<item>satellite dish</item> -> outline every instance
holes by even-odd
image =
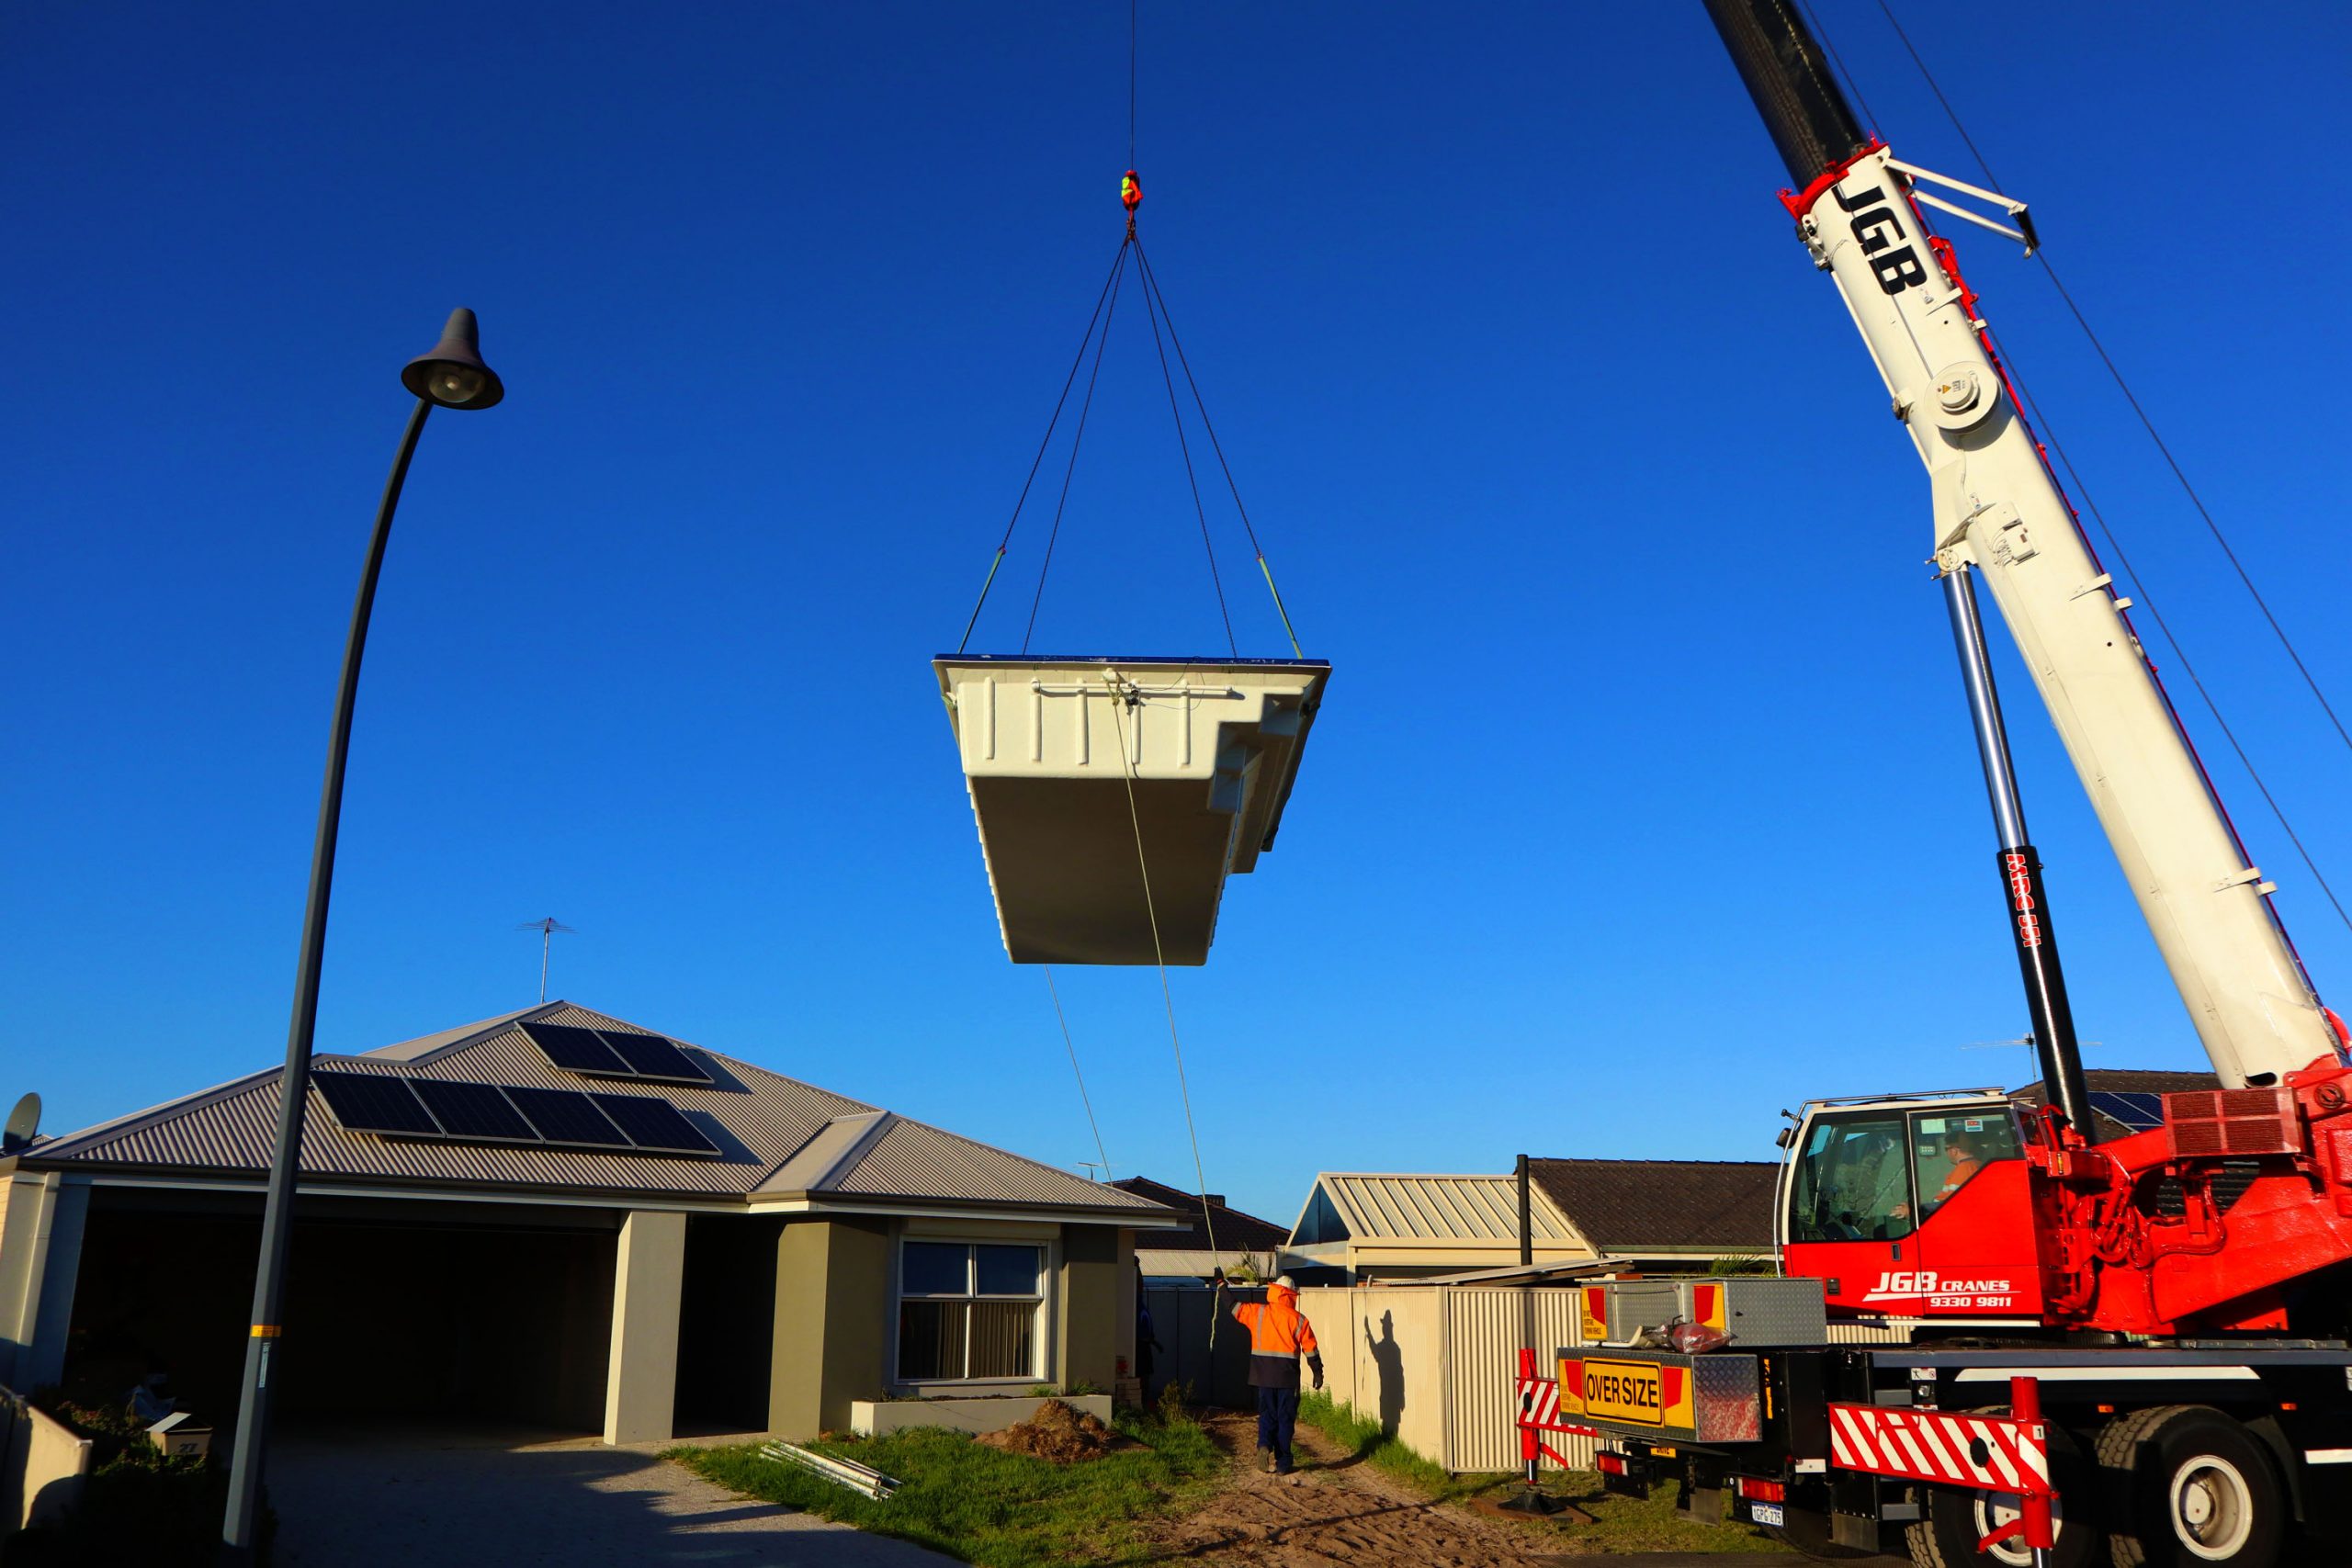
[[[7,1118],[4,1131],[0,1131],[0,1152],[13,1151],[30,1143],[37,1133],[42,1100],[37,1093],[27,1093],[18,1101]]]

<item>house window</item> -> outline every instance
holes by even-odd
[[[1039,1321],[1043,1300],[1043,1248],[1037,1246],[909,1240],[902,1247],[899,1337],[899,1378],[907,1382],[1026,1378],[1038,1376]]]

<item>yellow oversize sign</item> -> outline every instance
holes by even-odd
[[[1583,1367],[1583,1401],[1586,1413],[1595,1418],[1655,1427],[1661,1424],[1663,1398],[1659,1366],[1648,1363],[1586,1359]]]

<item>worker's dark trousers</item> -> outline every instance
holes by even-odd
[[[1259,1415],[1257,1444],[1260,1449],[1272,1450],[1278,1472],[1288,1472],[1293,1470],[1292,1444],[1301,1392],[1295,1386],[1286,1388],[1262,1387],[1257,1388]]]

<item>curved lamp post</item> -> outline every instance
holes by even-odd
[[[428,415],[435,406],[467,412],[492,407],[503,398],[503,382],[480,356],[475,312],[462,307],[452,312],[438,344],[403,367],[401,381],[419,400],[407,423],[378,512],[351,620],[334,718],[311,867],[275,1145],[266,1201],[241,1403],[236,1424],[223,1540],[231,1562],[250,1562],[255,1540],[254,1518],[275,1358],[315,1024],[318,990],[350,732],[366,635],[392,520],[413,455]]]

